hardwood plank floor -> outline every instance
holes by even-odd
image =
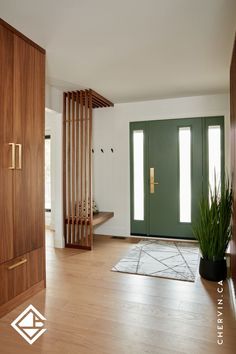
[[[198,277],[195,283],[190,283],[181,281],[112,272],[111,267],[139,240],[131,239],[122,240],[101,236],[95,236],[94,251],[86,251],[70,249],[54,249],[50,240],[52,234],[48,231],[47,240],[47,288],[39,293],[4,317],[0,321],[0,352],[4,354],[31,353],[92,354],[107,353],[112,354],[175,353],[202,354],[235,353],[236,339],[236,325],[230,303],[228,285],[224,282],[224,308],[223,312],[224,328],[224,342],[222,346],[217,345],[217,288],[217,284],[202,280]],[[47,332],[32,345],[27,344],[13,329],[9,324],[30,304],[34,305],[47,319],[46,324]]]

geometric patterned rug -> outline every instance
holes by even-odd
[[[112,269],[112,271],[144,275],[158,277],[168,278],[186,281],[194,282],[198,268],[199,260],[199,248],[197,243],[168,241],[152,240],[142,240],[131,249],[129,253],[116,264]]]

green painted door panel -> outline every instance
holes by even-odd
[[[149,235],[157,236],[193,238],[192,231],[192,223],[180,223],[179,206],[179,127],[190,127],[191,131],[191,168],[192,174],[191,178],[192,192],[191,210],[192,208],[191,221],[195,221],[198,213],[198,197],[202,192],[202,120],[198,117],[197,119],[171,120],[149,122],[148,132],[149,136],[149,145],[148,149],[149,163],[149,168],[154,167],[155,171],[155,180],[159,183],[155,188],[154,194],[149,193]]]

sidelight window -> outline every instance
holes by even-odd
[[[220,193],[221,181],[221,129],[220,125],[216,125],[214,126],[209,126],[208,129],[208,178],[209,186],[212,191],[213,191],[216,187]]]
[[[179,130],[179,210],[180,210],[179,214],[180,222],[191,223],[191,127],[180,127]]]
[[[134,198],[133,202],[134,204],[134,220],[144,220],[144,134],[143,130],[137,130],[133,132],[133,174],[134,188],[133,192]]]

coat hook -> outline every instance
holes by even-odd
[[[101,149],[101,152],[104,153],[104,151],[105,150]]]
[[[94,149],[92,149],[92,153],[94,153]]]
[[[114,151],[112,147],[111,150],[112,154]]]

